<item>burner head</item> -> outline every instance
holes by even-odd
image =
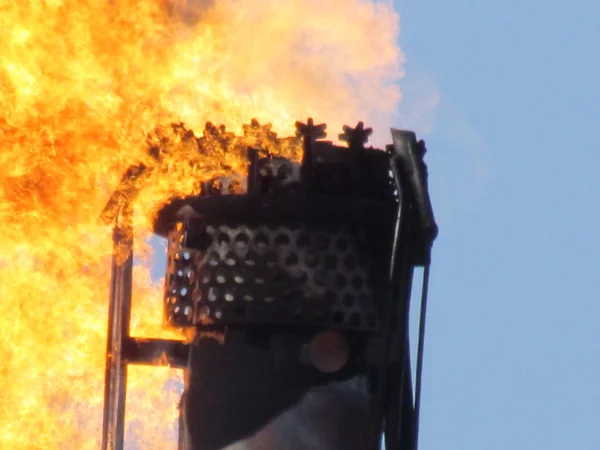
[[[386,293],[390,253],[398,203],[389,173],[391,153],[362,147],[360,140],[354,139],[355,146],[348,148],[305,138],[302,163],[267,156],[259,157],[258,151],[250,150],[246,194],[231,196],[227,179],[211,183],[200,196],[177,200],[163,209],[157,222],[157,233],[168,236],[168,265],[165,290],[165,317],[170,325],[180,327],[244,324],[324,327],[370,332],[380,331],[382,300]]]

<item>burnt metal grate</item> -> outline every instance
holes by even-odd
[[[265,225],[237,222],[225,224],[214,221],[196,219],[178,223],[169,234],[169,251],[165,305],[167,317],[171,325],[182,327],[219,323],[323,326],[368,331],[378,330],[380,324],[378,299],[383,294],[377,290],[385,281],[381,272],[374,272],[372,248],[364,232],[342,224],[310,225],[302,222]]]

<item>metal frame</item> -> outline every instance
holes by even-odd
[[[130,336],[130,327],[132,292],[133,247],[133,228],[131,224],[131,211],[127,205],[122,207],[116,218],[113,233],[113,251],[109,306],[105,382],[102,450],[124,450],[125,407],[127,388],[127,366],[130,364],[162,366],[166,365],[177,368],[184,368],[187,359],[188,347],[184,342],[159,339],[143,339]]]
[[[381,358],[373,378],[376,394],[373,400],[373,417],[366,449],[379,449],[382,432],[385,436],[386,450],[417,450],[418,439],[426,306],[431,247],[437,231],[428,192],[426,167],[423,162],[424,145],[416,140],[414,133],[392,129],[393,145],[387,147],[390,154],[390,167],[399,200],[394,237],[390,256],[389,295],[386,301],[386,320]],[[120,206],[112,217],[114,221],[112,270],[111,277],[106,362],[102,450],[123,450],[124,444],[127,368],[128,364],[158,365],[185,368],[189,351],[188,345],[181,341],[133,338],[130,334],[130,324],[132,293],[133,241],[132,213],[130,203],[119,201]],[[414,391],[411,378],[408,327],[411,288],[414,269],[417,265],[424,268],[416,373]],[[310,141],[305,143],[305,159],[310,157]],[[180,433],[179,447],[183,447]]]
[[[387,405],[382,401],[384,431],[386,450],[416,450],[418,446],[419,425],[427,299],[431,257],[431,248],[438,231],[433,213],[427,185],[427,169],[422,159],[426,150],[423,141],[418,142],[413,132],[392,129],[393,145],[387,148],[392,152],[390,168],[398,194],[399,204],[390,268],[390,295],[388,299],[388,319],[385,336],[385,360],[381,373],[381,384],[379,394],[384,398],[393,398]],[[418,266],[424,267],[414,392],[411,385],[409,325],[410,300],[414,270]],[[405,354],[398,362],[394,358]],[[398,322],[394,324],[394,318],[398,318]],[[393,314],[395,307],[397,315]]]

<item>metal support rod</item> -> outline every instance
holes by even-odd
[[[124,338],[129,336],[129,329],[131,310],[133,255],[132,229],[129,221],[129,217],[125,216],[115,226],[113,233],[113,249],[107,342],[104,408],[102,450],[123,450],[124,446],[125,403],[126,397],[127,371],[127,364],[123,357],[123,350]]]
[[[392,156],[390,166],[399,201],[390,258],[389,277],[388,281],[390,291],[386,301],[385,313],[384,344],[384,358],[383,365],[380,369],[377,386],[378,391],[373,402],[373,416],[370,433],[370,448],[381,449],[381,438],[385,417],[386,406],[389,401],[387,397],[390,386],[389,375],[393,349],[398,348],[398,342],[391,343],[393,339],[400,340],[405,333],[408,310],[408,304],[410,296],[410,281],[412,277],[412,267],[407,259],[407,244],[404,235],[406,231],[406,208],[408,201],[402,188],[401,177],[397,165],[397,156]],[[402,367],[400,377],[404,376],[404,358],[402,358]],[[400,272],[399,283],[394,283],[397,279]],[[402,345],[403,351],[406,346]],[[398,380],[402,384],[402,379]]]
[[[392,450],[399,450],[411,448],[417,450],[418,444],[418,436],[424,338],[429,270],[432,243],[439,231],[433,215],[427,184],[427,169],[423,159],[426,150],[423,141],[417,142],[415,133],[400,130],[392,129],[393,144],[390,148],[393,152],[391,169],[400,193],[400,185],[406,186],[406,193],[416,211],[415,217],[408,220],[412,223],[415,219],[418,223],[413,232],[418,230],[418,242],[417,247],[412,249],[410,269],[412,278],[412,269],[417,265],[423,265],[424,269],[420,319],[418,349],[415,386],[415,400],[414,407],[410,408],[410,418],[403,419],[399,410],[399,416],[393,426],[410,419],[412,424],[407,431],[413,436],[393,436]],[[399,369],[400,395],[399,404],[406,404],[402,397],[405,393],[404,384],[410,369],[407,364],[403,364]],[[397,339],[405,339],[405,345],[408,346],[408,310],[400,312],[400,320],[405,319],[401,333],[397,335]]]
[[[408,327],[411,292],[414,266],[410,264],[409,259],[410,249],[406,242],[401,256],[401,265],[398,269],[398,290],[395,296],[396,301],[395,308],[392,313],[397,320],[396,326],[390,338],[390,346],[388,350],[388,363],[386,367],[386,376],[384,388],[384,394],[386,401],[384,405],[386,443],[389,450],[407,449],[412,446],[406,444],[412,440],[411,428],[404,425],[412,421],[412,389],[409,352]]]
[[[140,338],[136,338],[124,336],[122,347],[122,360],[124,364],[146,365],[159,366],[168,366],[174,368],[182,369],[186,367],[188,358],[189,349],[189,345],[184,342],[175,340]]]
[[[419,427],[419,423],[421,400],[422,374],[423,364],[424,344],[426,323],[427,303],[430,268],[430,264],[426,264],[424,268],[422,289],[421,298],[421,305],[419,329],[419,335],[417,355],[417,365],[416,370],[414,416],[414,450],[418,450]]]

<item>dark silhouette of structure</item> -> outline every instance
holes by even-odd
[[[123,449],[127,364],[151,364],[163,353],[162,362],[185,369],[185,390],[182,398],[179,447],[183,450],[218,450],[242,442],[240,449],[302,449],[319,448],[369,450],[379,449],[383,434],[387,450],[416,450],[417,446],[424,325],[431,247],[437,231],[428,192],[425,147],[412,132],[392,130],[392,143],[383,150],[364,148],[371,130],[359,123],[355,128],[345,127],[340,139],[348,143],[347,149],[323,140],[326,125],[315,125],[311,119],[296,125],[303,145],[301,164],[250,149],[246,192],[231,194],[224,188],[206,188],[201,195],[174,200],[162,209],[155,224],[156,233],[169,239],[164,308],[166,323],[187,330],[187,342],[130,338],[129,333],[132,257],[130,204],[112,200],[115,247],[126,249],[127,259],[113,261],[107,358],[103,449]],[[409,304],[414,267],[425,266],[416,376],[411,379],[408,333]],[[135,176],[139,168],[131,171],[125,179]]]

